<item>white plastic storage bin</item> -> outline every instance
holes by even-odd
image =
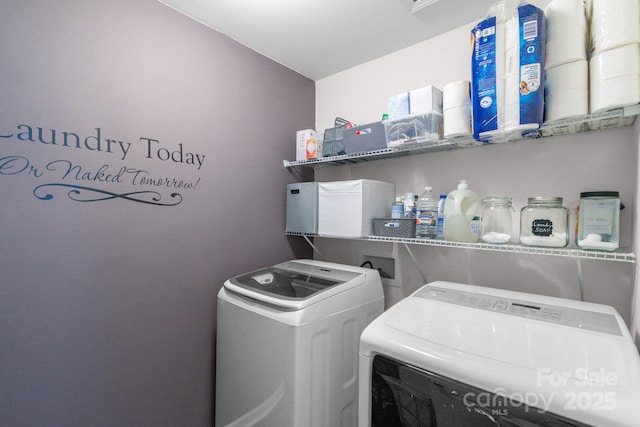
[[[395,184],[379,181],[362,179],[358,180],[327,182],[320,182],[318,192],[318,235],[323,236],[343,237],[354,238],[365,237],[373,234],[373,219],[389,217],[391,208],[395,195]]]

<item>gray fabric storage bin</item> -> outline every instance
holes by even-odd
[[[386,134],[384,126],[381,121],[364,125],[355,127],[348,129],[344,129],[343,134],[343,141],[346,154],[350,154],[373,151],[387,148]]]
[[[374,235],[393,238],[415,238],[416,232],[416,219],[399,219],[377,218],[373,219]]]
[[[303,183],[295,183],[287,185],[286,209],[286,232],[308,234],[317,234],[318,228],[318,182],[305,182]]]

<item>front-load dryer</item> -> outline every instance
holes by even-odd
[[[461,427],[506,426],[639,426],[640,420],[640,358],[622,319],[613,308],[604,305],[447,282],[432,282],[396,304],[371,323],[362,334],[360,348],[360,427],[415,426]]]
[[[358,384],[358,350],[360,334],[367,325],[384,310],[384,298],[379,274],[376,270],[310,260],[294,260],[228,279],[218,294],[217,307],[216,395],[215,426],[318,427],[355,426],[357,422]]]

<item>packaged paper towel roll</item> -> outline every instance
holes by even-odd
[[[587,51],[588,37],[586,13],[584,2],[583,0],[553,0],[547,6],[544,11],[546,20],[546,51],[545,66],[547,69],[562,64],[580,60],[587,59]]]
[[[588,88],[589,84],[588,73],[588,63],[586,59],[576,61],[560,65],[546,70],[545,81],[545,122],[557,120],[577,116],[583,116],[589,114],[588,101]]]
[[[469,106],[471,101],[470,94],[470,82],[466,80],[449,83],[443,87],[443,110],[459,107]]]
[[[541,10],[529,4],[521,4],[516,1],[503,0],[497,3],[505,7],[492,7],[491,11],[496,14],[480,22],[472,31],[472,90],[473,134],[475,139],[485,141],[498,142],[510,138],[512,133],[522,133],[539,128],[543,118],[544,94],[545,18]]]
[[[614,48],[597,54],[590,59],[590,108],[592,113],[640,103],[640,43],[635,43]]]
[[[640,0],[592,0],[591,23],[591,51],[593,55],[620,46],[632,43],[640,43]]]
[[[470,105],[448,108],[444,112],[444,137],[450,139],[465,136],[469,136],[472,134],[471,129],[471,109]]]

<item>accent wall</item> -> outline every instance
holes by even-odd
[[[199,426],[212,424],[216,312],[216,294],[227,277],[289,259],[311,256],[306,243],[284,236],[286,183],[311,178],[311,173],[287,171],[281,160],[294,157],[295,130],[314,127],[314,82],[153,0],[27,0],[0,4],[0,95],[0,398],[0,426],[136,425],[171,426]]]

